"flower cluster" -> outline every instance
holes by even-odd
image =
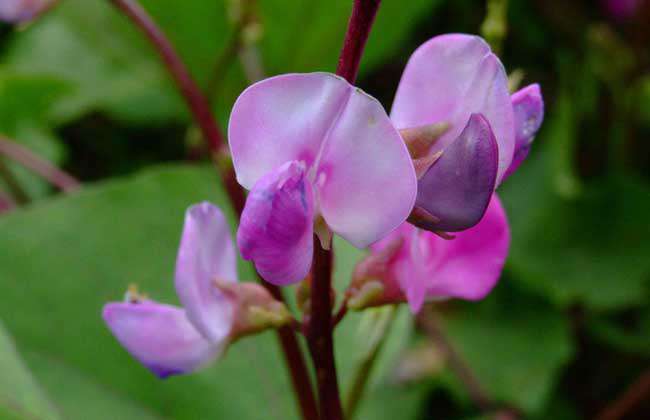
[[[266,79],[247,88],[234,104],[229,124],[229,146],[238,182],[249,191],[236,237],[242,258],[252,261],[262,278],[275,285],[290,285],[306,278],[312,265],[315,234],[326,249],[335,233],[357,247],[370,249],[369,255],[358,264],[346,294],[349,308],[356,309],[407,301],[416,313],[426,300],[453,298],[482,299],[497,283],[507,255],[510,237],[506,214],[494,190],[524,161],[543,118],[543,102],[539,86],[533,84],[511,94],[505,69],[484,40],[476,36],[454,34],[435,37],[420,47],[410,58],[398,87],[390,117],[375,99],[338,76],[328,73],[288,74]],[[219,355],[227,343],[240,336],[262,329],[282,325],[291,319],[285,307],[253,284],[236,284],[236,255],[224,217],[215,207],[204,203],[188,209],[177,262],[176,289],[184,309],[157,303],[129,294],[126,302],[107,304],[103,316],[116,337],[136,358],[160,376],[191,371]]]

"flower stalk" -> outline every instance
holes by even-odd
[[[308,338],[309,348],[316,372],[321,418],[329,420],[343,420],[344,416],[340,399],[333,344],[333,328],[331,291],[333,251],[323,249],[318,238],[314,236],[314,259],[312,269],[312,285],[311,316],[309,321]],[[336,73],[353,85],[356,79],[362,55],[381,0],[354,0],[352,13],[349,22]]]

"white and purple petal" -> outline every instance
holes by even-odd
[[[375,99],[358,89],[351,87],[350,95],[326,141],[316,176],[316,182],[321,212],[329,227],[336,233],[358,248],[364,248],[383,237],[402,223],[412,210],[417,191],[417,181],[409,153],[400,135],[394,127],[380,103]]]
[[[233,317],[233,302],[214,286],[214,280],[237,282],[235,246],[232,241],[228,224],[219,208],[207,202],[190,206],[185,215],[185,221],[176,263],[175,284],[177,293],[187,313],[188,318],[207,340],[218,342],[222,340],[230,333],[229,324],[223,321]]]
[[[399,85],[391,113],[391,117],[397,127],[401,129],[443,122],[450,124],[450,128],[432,147],[431,153],[443,150],[457,138],[466,125],[471,114],[478,113],[484,115],[492,127],[499,149],[499,161],[497,181],[501,180],[510,164],[513,156],[515,139],[512,107],[508,90],[508,82],[506,72],[498,58],[491,52],[489,46],[480,37],[461,34],[449,34],[435,37],[418,48],[410,58]]]
[[[181,308],[145,300],[137,303],[123,302],[117,302],[106,304],[103,309],[103,318],[112,333],[131,355],[157,376],[163,378],[173,375],[184,374],[194,371],[218,357],[227,343],[227,339],[220,342],[209,342],[197,331],[187,318],[185,312]]]
[[[253,261],[257,270],[266,281],[278,285],[284,285],[297,282],[305,278],[310,268],[313,254],[313,244],[314,198],[311,184],[308,180],[304,163],[292,161],[281,166],[258,180],[249,194],[243,211],[237,236],[237,244],[244,259]]]

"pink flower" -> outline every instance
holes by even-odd
[[[0,21],[3,21],[11,23],[18,23],[28,21],[33,19],[38,15],[54,4],[56,0],[0,0]]]
[[[446,240],[433,233],[419,229],[407,223],[371,247],[371,255],[358,265],[353,284],[356,294],[368,283],[375,282],[381,283],[381,292],[373,296],[364,306],[397,302],[407,300],[414,314],[420,310],[424,301],[454,298],[473,300],[482,299],[492,290],[499,278],[508,253],[510,238],[509,228],[504,210],[497,196],[493,195],[483,218],[477,225],[457,234],[453,240]]]
[[[419,179],[416,209],[422,217],[412,220],[416,225],[430,230],[459,231],[475,225],[480,221],[495,189],[511,171],[514,159],[514,169],[521,163],[543,118],[543,104],[538,85],[525,88],[511,97],[508,90],[508,80],[504,67],[485,41],[475,35],[449,34],[435,37],[418,48],[409,60],[401,79],[390,116],[400,130],[446,122],[451,127],[430,147],[429,155],[442,154]]]
[[[109,328],[121,344],[146,367],[161,378],[194,371],[220,356],[229,342],[243,335],[282,323],[288,314],[285,307],[274,300],[259,284],[237,283],[236,254],[224,216],[219,209],[210,203],[205,202],[190,207],[187,212],[176,264],[175,287],[183,308],[156,302],[128,292],[125,302],[112,302],[104,306],[103,317]]]
[[[238,182],[250,191],[242,217],[237,239],[243,257],[252,261],[265,280],[282,286],[302,280],[310,269],[313,249],[311,244],[315,221],[320,231],[331,230],[359,248],[364,248],[383,237],[402,223],[413,209],[417,186],[414,169],[405,144],[378,101],[335,75],[324,73],[282,75],[261,81],[246,89],[235,103],[229,123],[229,141]]]

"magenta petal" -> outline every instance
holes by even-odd
[[[231,114],[229,124],[229,142],[238,183],[249,190],[263,176],[286,162],[295,160],[304,162],[308,168],[313,164],[329,131],[347,100],[352,88],[345,80],[328,73],[312,73],[308,74],[288,74],[265,79],[247,88],[236,101]]]
[[[411,158],[402,139],[379,102],[363,92],[351,87],[349,99],[326,141],[315,179],[321,212],[328,225],[333,231],[359,248],[364,248],[383,237],[402,223],[412,210],[417,190],[417,182]]]
[[[427,294],[429,298],[444,297],[453,297],[471,300],[481,299],[489,293],[497,282],[501,274],[508,252],[510,241],[510,232],[505,212],[498,197],[494,194],[485,215],[477,226],[457,234],[454,240],[446,240],[427,232],[429,244],[436,256],[436,261]]]
[[[184,226],[176,264],[175,284],[177,293],[187,313],[187,317],[209,341],[222,341],[230,332],[228,324],[224,324],[223,320],[233,317],[233,308],[229,299],[213,286],[214,279],[222,281],[237,281],[236,255],[229,228],[224,216],[217,207],[206,202],[189,207],[186,213]]]
[[[127,350],[130,354],[160,378],[194,371],[215,358],[220,354],[226,344],[226,340],[214,343],[208,342],[193,326],[187,319],[183,310],[173,306],[147,301],[136,303],[109,303],[103,307],[103,318],[109,328],[116,338]]]
[[[470,117],[467,125],[458,138],[445,149],[442,155],[419,181],[416,206],[422,208],[441,221],[435,224],[419,223],[418,227],[429,230],[460,231],[475,225],[482,217],[487,207],[495,187],[498,161],[498,152],[495,138],[486,119],[480,115],[475,114]]]
[[[512,104],[514,113],[516,146],[512,162],[505,175],[504,178],[510,176],[521,164],[525,159],[529,152],[535,137],[543,121],[544,115],[544,104],[539,84],[532,84],[518,91],[512,95]]]
[[[313,252],[313,244],[312,239],[314,214],[312,186],[307,179],[304,164],[293,161],[285,164],[260,179],[254,186],[249,194],[243,211],[237,236],[237,242],[243,258],[254,262],[256,269],[265,280],[277,285],[284,285],[298,282],[306,277],[310,269]]]
[[[0,21],[3,21],[11,23],[15,23],[24,22],[33,19],[36,15],[53,2],[53,0],[0,0]]]
[[[506,72],[499,60],[490,50],[489,46],[479,37],[461,34],[450,34],[435,37],[418,48],[411,57],[402,76],[393,105],[391,117],[398,128],[415,127],[438,122],[447,122],[452,126],[432,148],[432,152],[443,150],[457,138],[466,125],[471,113],[482,113],[490,123],[499,147],[499,163],[497,180],[500,180],[511,162],[514,149],[514,131],[513,114]]]

